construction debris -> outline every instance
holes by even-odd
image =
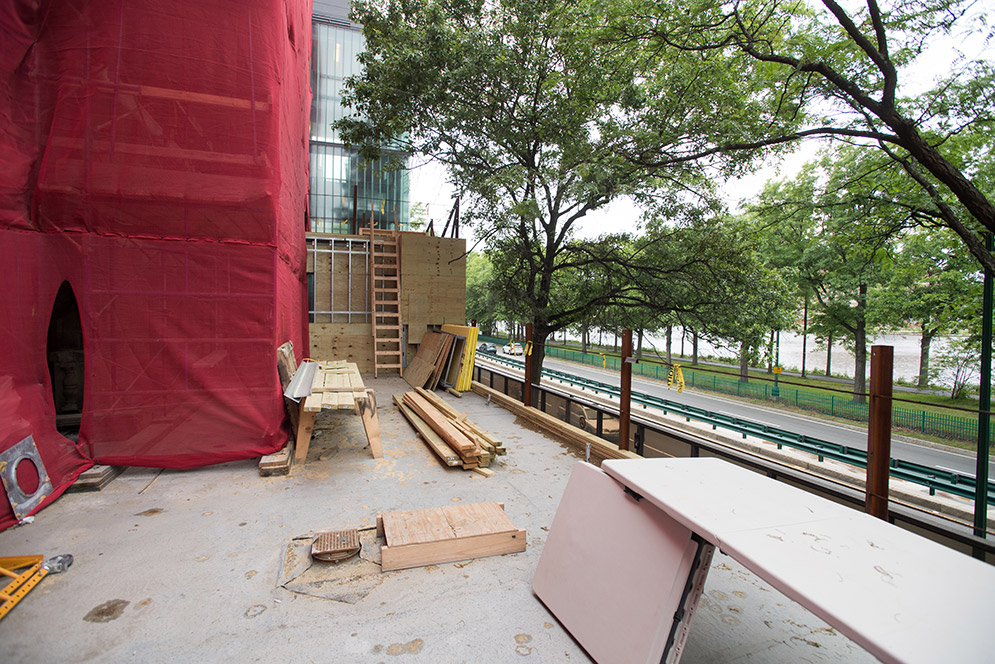
[[[486,468],[493,458],[508,453],[502,443],[477,425],[467,419],[465,413],[460,414],[442,399],[428,390],[419,388],[400,397],[395,395],[394,400],[399,409],[412,425],[429,448],[433,450],[446,466],[458,466],[468,470]],[[488,477],[494,473],[479,473]]]
[[[526,531],[517,529],[505,512],[503,504],[494,502],[481,503],[385,513],[377,518],[378,535],[385,537],[381,551],[381,570],[388,571],[525,551],[526,547]]]

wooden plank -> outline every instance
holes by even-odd
[[[357,401],[360,405],[362,419],[373,458],[378,459],[383,458],[380,436],[380,429],[376,406],[375,396],[372,390],[368,390],[365,398]]]
[[[520,530],[508,533],[500,533],[402,546],[382,546],[382,571],[390,571],[497,555],[522,552],[526,547],[526,531]]]
[[[526,531],[516,529],[498,503],[482,503],[383,514],[382,519],[385,543],[382,547],[382,569],[386,571],[524,551],[526,547]]]
[[[405,403],[410,407],[459,454],[466,460],[466,455],[476,453],[476,445],[455,428],[443,415],[436,410],[423,398],[416,393],[409,392],[404,395]]]
[[[427,293],[421,293],[409,292],[407,298],[407,310],[404,317],[408,324],[408,342],[412,344],[420,344],[427,330],[429,322],[428,316],[429,308],[429,301]]]
[[[439,356],[436,361],[434,370],[426,386],[423,386],[433,390],[438,386],[448,361],[452,353],[455,337],[449,334],[445,334],[442,348]]]
[[[460,413],[456,410],[444,400],[433,392],[424,389],[420,389],[415,391],[432,404],[450,420],[463,422],[478,438],[486,441],[495,448],[502,448],[502,442],[468,419],[465,413]]]
[[[466,338],[454,335],[453,340],[453,347],[441,376],[441,386],[448,388],[454,388],[457,383],[458,377],[460,372],[463,355],[466,348]]]
[[[308,450],[313,430],[316,415],[316,411],[309,411],[303,405],[299,417],[299,422],[296,440],[296,451],[294,457],[295,462],[300,463],[306,460]]]
[[[478,467],[473,469],[472,468],[473,472],[477,473],[485,477],[494,477],[496,473],[492,470],[488,468],[482,468]]]
[[[313,394],[301,400],[302,410],[305,412],[316,413],[320,411],[322,407],[322,394]]]
[[[404,402],[400,395],[395,394],[393,398],[398,408],[413,427],[423,441],[440,459],[448,467],[462,465],[459,457],[439,435],[412,410]]]
[[[404,379],[414,387],[423,387],[430,378],[435,369],[435,365],[442,350],[442,346],[445,340],[445,336],[435,332],[426,333],[415,357],[404,372]]]
[[[260,476],[284,475],[289,474],[294,455],[294,441],[290,440],[282,449],[277,452],[261,457],[259,461],[258,466]]]
[[[475,381],[471,384],[473,391],[522,417],[575,448],[581,454],[585,453],[587,444],[590,444],[592,463],[599,463],[605,459],[635,459],[642,458],[633,452],[619,449],[616,445],[609,443],[594,435],[570,425],[537,409],[529,407],[514,399]]]
[[[409,544],[430,542],[455,539],[456,535],[451,526],[445,512],[442,508],[431,508],[415,510],[391,512],[382,514],[387,544],[393,546],[404,546]]]

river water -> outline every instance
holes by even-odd
[[[869,378],[870,364],[870,346],[875,345],[891,345],[894,349],[894,378],[915,381],[919,373],[920,336],[916,334],[890,333],[877,335],[868,339],[868,358],[866,372]],[[802,364],[803,335],[788,331],[781,331],[779,362],[788,371],[800,371]],[[841,344],[833,342],[831,373],[852,378],[854,374],[854,355]],[[809,335],[806,347],[806,373],[816,369],[823,373],[826,369],[827,353],[825,346],[817,345],[814,336]],[[721,358],[734,359],[738,358],[738,349],[713,345],[702,339],[699,343],[699,354]],[[690,332],[685,337],[682,350],[682,329],[675,326],[672,338],[672,353],[690,358],[692,351],[692,338]],[[665,334],[644,336],[644,350],[657,350],[662,356],[666,351]],[[948,338],[935,338],[931,346],[931,364],[935,365],[936,357],[947,347]],[[934,382],[946,386],[952,385],[951,375],[942,373]],[[614,339],[613,334],[605,333],[602,337],[603,342],[610,345]],[[599,334],[593,330],[590,341],[597,343]]]

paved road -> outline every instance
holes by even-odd
[[[866,450],[866,431],[855,430],[828,422],[801,417],[786,412],[710,395],[700,391],[686,390],[678,395],[676,389],[667,390],[666,384],[633,376],[633,390],[726,415],[737,417],[820,439]],[[975,458],[954,452],[892,440],[892,457],[923,465],[975,476]],[[619,373],[588,366],[545,358],[544,367],[613,385],[617,387],[619,383]],[[995,463],[990,463],[989,477],[995,477]]]

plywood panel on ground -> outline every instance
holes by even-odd
[[[499,503],[482,503],[386,513],[382,515],[381,520],[385,541],[382,551],[382,569],[386,571],[524,551],[526,547],[526,532],[516,528]]]

